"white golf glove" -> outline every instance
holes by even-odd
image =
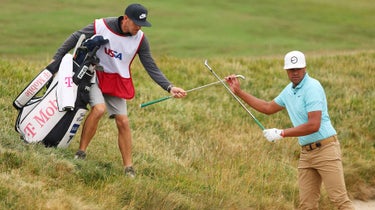
[[[281,140],[283,137],[283,133],[284,131],[280,129],[273,128],[271,129],[267,129],[263,130],[264,137],[270,142],[276,142],[277,140]]]

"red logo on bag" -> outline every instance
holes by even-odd
[[[46,71],[45,71],[36,78],[35,79],[31,85],[31,86],[27,88],[26,92],[26,96],[29,97],[31,97],[35,95],[41,88],[50,78],[52,74]]]
[[[47,107],[42,107],[32,118],[31,116],[32,121],[28,123],[27,124],[23,131],[28,136],[34,137],[37,133],[36,126],[40,125],[39,126],[39,128],[41,128],[48,122],[51,117],[55,115],[55,114],[58,110],[57,104],[57,100],[50,100]]]
[[[72,82],[73,84],[72,77],[65,77],[65,83],[67,86],[68,87],[72,87]]]

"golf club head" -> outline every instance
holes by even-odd
[[[208,60],[206,59],[204,63],[205,66],[210,70],[212,70],[210,66],[208,64]]]
[[[245,77],[242,75],[236,75],[237,78],[241,78],[241,79],[245,80]]]

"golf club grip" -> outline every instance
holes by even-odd
[[[171,96],[168,96],[164,97],[151,101],[144,103],[140,105],[141,108],[154,104],[160,102],[171,98]]]

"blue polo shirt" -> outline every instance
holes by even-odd
[[[304,145],[312,143],[329,137],[336,134],[336,130],[332,126],[328,112],[326,96],[323,88],[318,80],[312,78],[306,73],[302,81],[294,88],[292,83],[288,84],[278,96],[274,100],[279,106],[285,107],[288,113],[294,127],[296,127],[307,122],[308,120],[308,112],[317,111],[322,111],[321,125],[320,126],[319,131],[305,136],[298,137],[299,143],[300,145]]]

